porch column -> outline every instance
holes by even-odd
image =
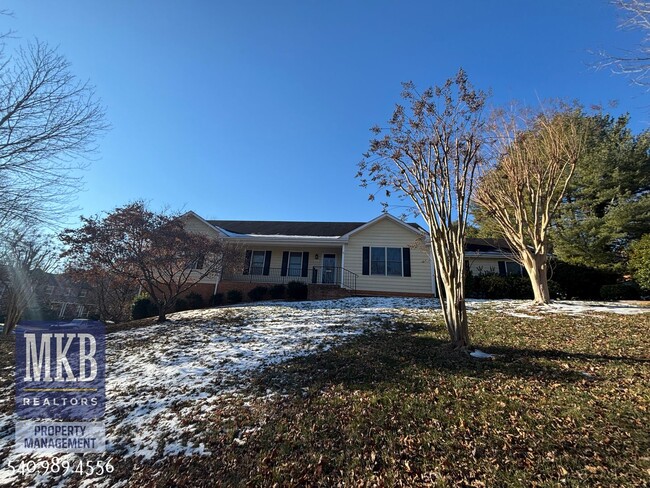
[[[344,269],[343,269],[345,265],[345,256],[346,244],[342,244],[341,257],[341,262],[340,287],[344,289]]]

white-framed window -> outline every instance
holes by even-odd
[[[249,270],[249,274],[254,275],[262,275],[264,270],[265,264],[266,251],[252,251],[251,253]]]
[[[55,287],[52,285],[48,285],[46,288],[45,293],[48,295],[52,295],[54,291]]]
[[[373,275],[398,276],[403,276],[403,271],[402,248],[380,247],[371,247],[370,252],[370,274]]]
[[[85,289],[80,291],[79,296],[81,298],[83,298],[87,296],[87,289],[86,291]]]
[[[301,276],[302,272],[303,252],[289,252],[288,269],[288,276]]]
[[[505,275],[510,276],[522,276],[525,274],[525,270],[520,264],[513,261],[498,261],[499,269],[499,274],[503,276]]]
[[[511,261],[507,261],[506,264],[506,270],[508,275],[512,275],[521,276],[524,274],[524,268],[518,263]]]

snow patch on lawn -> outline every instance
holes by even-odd
[[[112,333],[107,336],[107,406],[105,418],[107,437],[107,454],[116,459],[133,456],[148,459],[157,459],[173,455],[201,455],[207,453],[197,423],[228,403],[228,398],[241,397],[241,391],[248,386],[252,375],[267,366],[328,349],[360,334],[381,330],[390,330],[389,324],[398,316],[420,310],[430,309],[433,300],[394,298],[350,298],[330,301],[267,303],[198,310],[169,314],[170,321],[163,324]],[[15,415],[0,415],[0,457],[15,464],[39,457],[12,452]],[[0,483],[17,483],[17,477],[4,470],[0,475]],[[0,393],[6,402],[8,397],[7,390]],[[276,395],[268,391],[268,399]]]
[[[440,320],[439,302],[430,298],[355,298],[328,301],[264,303],[172,313],[168,323],[108,334],[107,340],[107,407],[105,421],[107,436],[107,455],[116,459],[133,456],[148,459],[160,459],[167,456],[207,454],[198,422],[227,407],[230,398],[240,399],[254,374],[267,366],[328,349],[358,335],[370,332],[395,330],[396,319],[412,323]],[[650,309],[617,303],[559,301],[547,306],[535,306],[529,301],[505,300],[501,301],[467,300],[469,313],[488,310],[523,318],[538,319],[545,315],[558,313],[575,315],[602,312],[628,314],[649,313]],[[0,413],[0,458],[19,464],[21,460],[39,460],[37,456],[13,453],[15,414]],[[0,472],[0,484],[16,484],[19,478],[3,468]],[[13,383],[0,389],[0,403],[8,402]],[[53,481],[38,476],[31,485]],[[245,431],[233,442],[246,442]],[[268,391],[265,399],[271,400],[276,393]],[[14,371],[2,371],[4,376]]]
[[[547,305],[536,304],[529,300],[468,300],[468,310],[477,310],[486,309],[516,317],[534,319],[540,319],[549,314],[561,314],[575,316],[608,313],[626,315],[636,315],[650,312],[650,308],[629,304],[616,302],[570,301],[565,300],[553,301]]]

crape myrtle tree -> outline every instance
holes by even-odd
[[[552,221],[562,202],[579,159],[584,149],[585,133],[572,107],[560,107],[541,111],[522,110],[499,111],[493,116],[491,143],[492,152],[490,158],[494,165],[482,174],[474,197],[475,201],[487,215],[497,223],[502,235],[510,245],[515,258],[527,271],[533,288],[535,303],[550,303],[548,284],[548,258],[550,250],[550,234]]]
[[[232,252],[223,240],[186,230],[185,218],[179,215],[153,212],[141,200],[113,210],[104,217],[82,217],[82,226],[77,229],[67,229],[59,236],[66,247],[63,256],[69,258],[69,266],[77,270],[91,270],[97,266],[117,279],[128,280],[138,284],[146,291],[157,308],[159,322],[165,321],[167,312],[172,310],[179,296],[186,292],[202,279],[222,271],[225,263],[229,263]]]
[[[4,235],[0,247],[0,282],[3,286],[5,291],[2,296],[5,315],[3,334],[8,335],[15,327],[28,307],[36,305],[36,292],[49,272],[53,271],[58,263],[59,257],[50,237],[39,234],[30,229],[18,229],[14,228]]]
[[[359,165],[358,175],[362,186],[376,186],[389,198],[394,191],[400,198],[410,199],[414,211],[423,217],[428,227],[431,251],[435,266],[435,277],[444,319],[453,345],[464,349],[470,346],[464,290],[464,245],[470,199],[479,162],[484,126],[483,116],[486,94],[473,88],[462,69],[443,84],[419,93],[412,82],[404,83],[402,95],[405,104],[397,104],[387,128],[372,128],[376,137],[371,140],[369,150]]]

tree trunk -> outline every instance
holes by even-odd
[[[524,256],[523,263],[526,270],[529,276],[534,295],[534,302],[538,304],[546,304],[550,303],[550,297],[547,274],[547,257],[545,253],[544,255],[529,253]]]
[[[463,268],[455,269],[444,269],[445,264],[453,266],[448,260],[447,264],[436,258],[436,278],[439,298],[441,303],[441,307],[452,345],[458,349],[466,349],[470,347],[470,342],[464,290],[464,278]],[[463,262],[464,257],[461,253],[460,257],[456,256],[456,262]],[[432,245],[432,251],[436,257],[434,249]]]
[[[20,320],[24,311],[24,307],[21,307],[19,303],[19,297],[17,297],[11,292],[8,302],[4,325],[3,332],[4,335],[9,335],[16,325]]]
[[[166,321],[166,312],[164,307],[160,308],[159,307],[159,312],[157,322],[161,323]]]
[[[464,298],[446,299],[443,305],[443,315],[445,319],[452,344],[454,348],[467,349],[470,345],[467,316]]]

